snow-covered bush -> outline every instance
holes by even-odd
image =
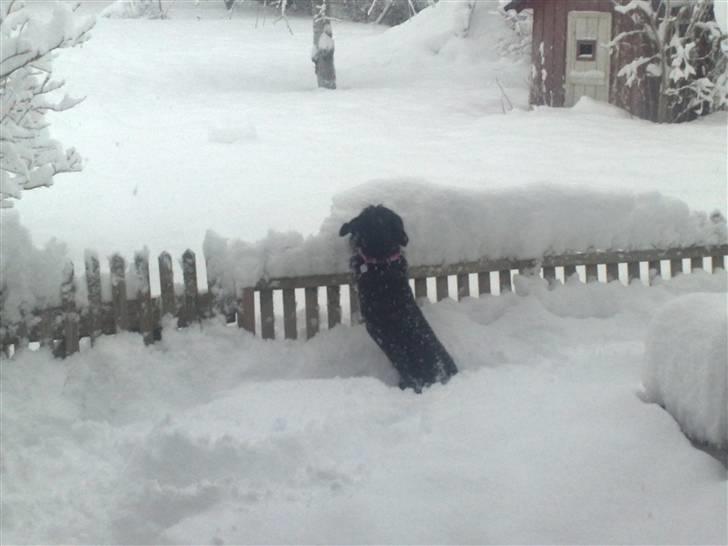
[[[0,129],[2,146],[0,150],[0,207],[12,207],[12,199],[19,199],[23,190],[52,185],[54,174],[77,171],[82,167],[81,156],[72,148],[64,150],[60,143],[50,138],[46,116],[47,111],[62,111],[73,107],[81,101],[64,96],[60,101],[53,98],[64,82],[52,79],[52,60],[57,50],[78,45],[87,40],[94,22],[92,18],[80,19],[75,16],[73,8],[61,3],[56,5],[49,20],[42,20],[27,10],[22,2],[12,0],[0,3]]]
[[[642,51],[642,55],[622,67],[617,74],[630,87],[640,82],[658,82],[657,122],[678,122],[728,107],[728,59],[721,47],[728,37],[713,17],[713,0],[696,0],[688,2],[679,2],[672,0],[660,0],[656,3],[642,0],[631,0],[615,7],[615,11],[631,18],[634,29],[621,32],[610,44],[614,49],[623,43],[628,43],[633,36],[639,36],[646,46]]]
[[[702,293],[682,297],[663,306],[656,314],[649,327],[646,343],[646,360],[643,372],[643,381],[648,399],[663,406],[676,420],[687,435],[694,440],[711,444],[718,447],[728,447],[728,326],[727,322],[728,298],[727,294],[712,294]]]
[[[146,18],[155,19],[166,17],[166,12],[163,8],[161,0],[117,0],[101,11],[101,16],[109,18]]]

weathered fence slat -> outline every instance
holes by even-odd
[[[102,333],[101,323],[102,307],[101,276],[98,256],[90,251],[86,251],[85,256],[85,271],[88,299],[88,309],[89,335],[92,344]]]
[[[67,356],[79,351],[79,316],[77,312],[75,298],[76,292],[73,263],[69,262],[64,269],[61,290],[61,297],[63,312],[64,327],[63,350],[63,356]]]
[[[243,288],[240,297],[238,304],[238,309],[237,318],[239,327],[253,334],[255,333],[255,307],[254,288]]]
[[[682,258],[674,258],[670,260],[671,278],[673,278],[683,273],[683,262]]]
[[[619,263],[606,263],[606,274],[608,283],[616,281],[619,281]]]
[[[479,295],[490,295],[492,292],[490,274],[490,272],[478,272],[478,289]]]
[[[182,260],[184,291],[184,302],[182,312],[180,319],[180,325],[187,326],[200,319],[199,306],[199,297],[197,283],[196,256],[194,252],[188,249],[183,253]]]
[[[715,273],[721,270],[725,271],[725,265],[724,256],[720,254],[716,254],[711,256],[712,271]]]
[[[458,301],[470,296],[470,291],[469,278],[468,274],[461,273],[457,275],[457,297]]]
[[[510,269],[506,269],[508,270],[503,270],[499,271],[499,275],[500,293],[503,294],[507,292],[512,292],[511,273]]]
[[[636,261],[632,261],[627,263],[628,273],[628,283],[631,284],[634,280],[638,280],[641,278],[640,271],[640,262]]]
[[[355,282],[352,282],[349,286],[350,310],[350,316],[351,324],[357,324],[361,322],[361,315],[359,295],[357,286]]]
[[[298,335],[297,328],[297,311],[295,289],[289,288],[283,290],[283,307],[284,329],[284,335],[285,339],[297,339]]]
[[[341,315],[342,315],[340,299],[340,287],[337,285],[331,285],[326,288],[327,296],[328,329],[330,329],[341,323]]]
[[[415,299],[427,299],[427,278],[417,278],[414,280],[415,288]]]
[[[151,293],[148,252],[144,250],[135,253],[134,260],[137,285],[137,294],[139,325],[145,345],[151,345],[154,341],[154,328],[155,328]]]
[[[556,270],[554,266],[544,266],[543,269],[543,276],[547,283],[551,289],[556,283]]]
[[[273,289],[265,289],[260,291],[261,332],[262,339],[275,339],[275,325],[273,299]]]
[[[598,268],[597,264],[586,264],[586,282],[591,283],[598,282]]]
[[[176,302],[172,261],[171,255],[165,251],[160,254],[158,258],[160,285],[161,312],[162,316],[170,315],[172,316],[176,315]]]
[[[127,331],[129,328],[129,320],[127,304],[126,270],[125,261],[119,254],[115,254],[111,257],[110,268],[111,272],[112,300],[113,315],[115,331]]]
[[[313,337],[319,332],[319,313],[318,288],[312,287],[307,287],[305,290],[305,306],[306,328],[307,340]]]

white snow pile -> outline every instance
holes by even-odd
[[[727,239],[726,224],[722,217],[692,211],[681,201],[655,193],[635,194],[606,192],[549,185],[539,185],[486,191],[470,190],[434,185],[418,180],[404,179],[370,182],[334,196],[330,215],[325,219],[318,234],[307,238],[296,232],[272,233],[255,243],[226,239],[212,232],[207,233],[203,248],[209,271],[227,285],[250,286],[262,278],[347,272],[349,249],[346,240],[338,236],[339,227],[370,204],[383,204],[401,215],[410,239],[407,254],[410,265],[434,265],[489,258],[537,258],[545,255],[591,250],[630,250],[723,244]]]
[[[650,400],[663,406],[675,419],[687,435],[694,440],[711,444],[718,447],[728,447],[728,300],[725,293],[701,293],[681,297],[663,306],[655,315],[649,327],[646,343],[646,359],[643,374],[643,381],[647,396]]]
[[[0,248],[0,293],[2,300],[2,308],[0,319],[4,324],[20,321],[24,314],[36,307],[56,305],[60,302],[60,289],[63,278],[63,271],[69,262],[66,245],[54,239],[50,240],[42,249],[34,245],[28,230],[20,224],[19,215],[13,211],[4,211],[0,216],[0,229],[3,233]]]
[[[100,12],[101,17],[126,19],[137,18],[159,18],[164,15],[158,0],[116,0]]]

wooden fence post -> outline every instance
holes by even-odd
[[[725,266],[724,257],[722,254],[715,254],[711,256],[712,272],[716,273],[721,270],[725,270]]]
[[[547,282],[549,289],[553,289],[556,284],[556,270],[554,266],[543,266],[543,277]]]
[[[470,296],[469,275],[467,274],[461,273],[457,275],[457,297],[458,301]]]
[[[414,280],[415,288],[415,299],[427,299],[428,296],[427,291],[427,278],[417,278]]]
[[[691,272],[694,272],[698,270],[703,270],[703,258],[701,257],[694,257],[690,259],[691,267]]]
[[[586,268],[586,283],[593,283],[598,282],[598,266],[595,264],[587,264],[585,270]]]
[[[674,278],[679,275],[683,273],[683,258],[674,258],[670,260],[671,278]]]
[[[255,333],[255,309],[254,288],[248,287],[241,290],[240,298],[238,304],[237,316],[238,320],[238,326],[253,334]]]
[[[660,260],[649,260],[648,263],[648,274],[649,284],[652,285],[662,276],[661,271],[661,264]]]
[[[327,294],[327,302],[328,328],[330,329],[341,323],[341,318],[340,287],[337,285],[331,285],[326,288]]]
[[[478,289],[479,295],[490,295],[492,292],[490,274],[490,272],[479,272],[478,275]]]
[[[567,265],[563,267],[564,271],[564,283],[568,282],[570,278],[577,274],[577,270],[575,265]]]
[[[127,295],[125,265],[124,259],[118,254],[114,254],[111,258],[110,267],[111,271],[112,303],[115,331],[127,331],[129,328],[129,323],[127,305]]]
[[[158,259],[160,282],[161,315],[164,317],[165,315],[175,316],[177,309],[174,283],[172,257],[167,251],[160,253]]]
[[[72,262],[68,262],[65,267],[63,273],[63,279],[61,287],[61,296],[63,312],[64,332],[62,357],[70,355],[79,351],[79,316],[77,312],[75,300],[76,291],[74,275],[74,267]]]
[[[352,281],[349,285],[350,311],[350,319],[352,325],[358,324],[362,321],[359,298],[358,289],[355,281]]]
[[[319,315],[318,292],[318,287],[307,287],[305,290],[305,308],[306,322],[307,340],[313,337],[319,332]]]
[[[627,263],[628,271],[628,284],[631,284],[634,280],[638,280],[641,278],[640,271],[640,262],[636,261],[632,261]]]
[[[619,263],[607,263],[606,266],[607,282],[610,283],[615,281],[619,281]]]
[[[88,297],[89,334],[92,346],[96,340],[102,333],[101,323],[102,309],[102,302],[101,281],[99,260],[97,254],[87,250],[85,253],[85,268]]]
[[[297,328],[297,311],[295,289],[291,288],[283,289],[283,306],[284,328],[284,339],[297,339],[298,335]]]
[[[262,339],[275,339],[275,325],[273,299],[273,289],[261,289],[260,294],[261,330]]]
[[[145,345],[151,345],[154,341],[154,324],[153,311],[151,297],[148,250],[135,252],[135,272],[137,279],[137,298],[139,317],[139,324]]]
[[[448,276],[436,276],[436,299],[438,302],[443,300],[449,297]]]
[[[180,318],[180,326],[188,326],[200,319],[199,306],[199,299],[197,283],[196,258],[195,254],[192,250],[188,249],[183,253],[182,260],[184,287],[184,302],[182,315]]]
[[[500,293],[501,295],[512,291],[511,274],[510,268],[506,270],[499,271],[499,277]]]

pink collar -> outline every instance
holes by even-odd
[[[360,249],[358,252],[359,256],[363,259],[365,264],[390,264],[398,260],[402,257],[401,252],[399,250],[387,257],[382,259],[378,258],[374,258],[366,256]]]

